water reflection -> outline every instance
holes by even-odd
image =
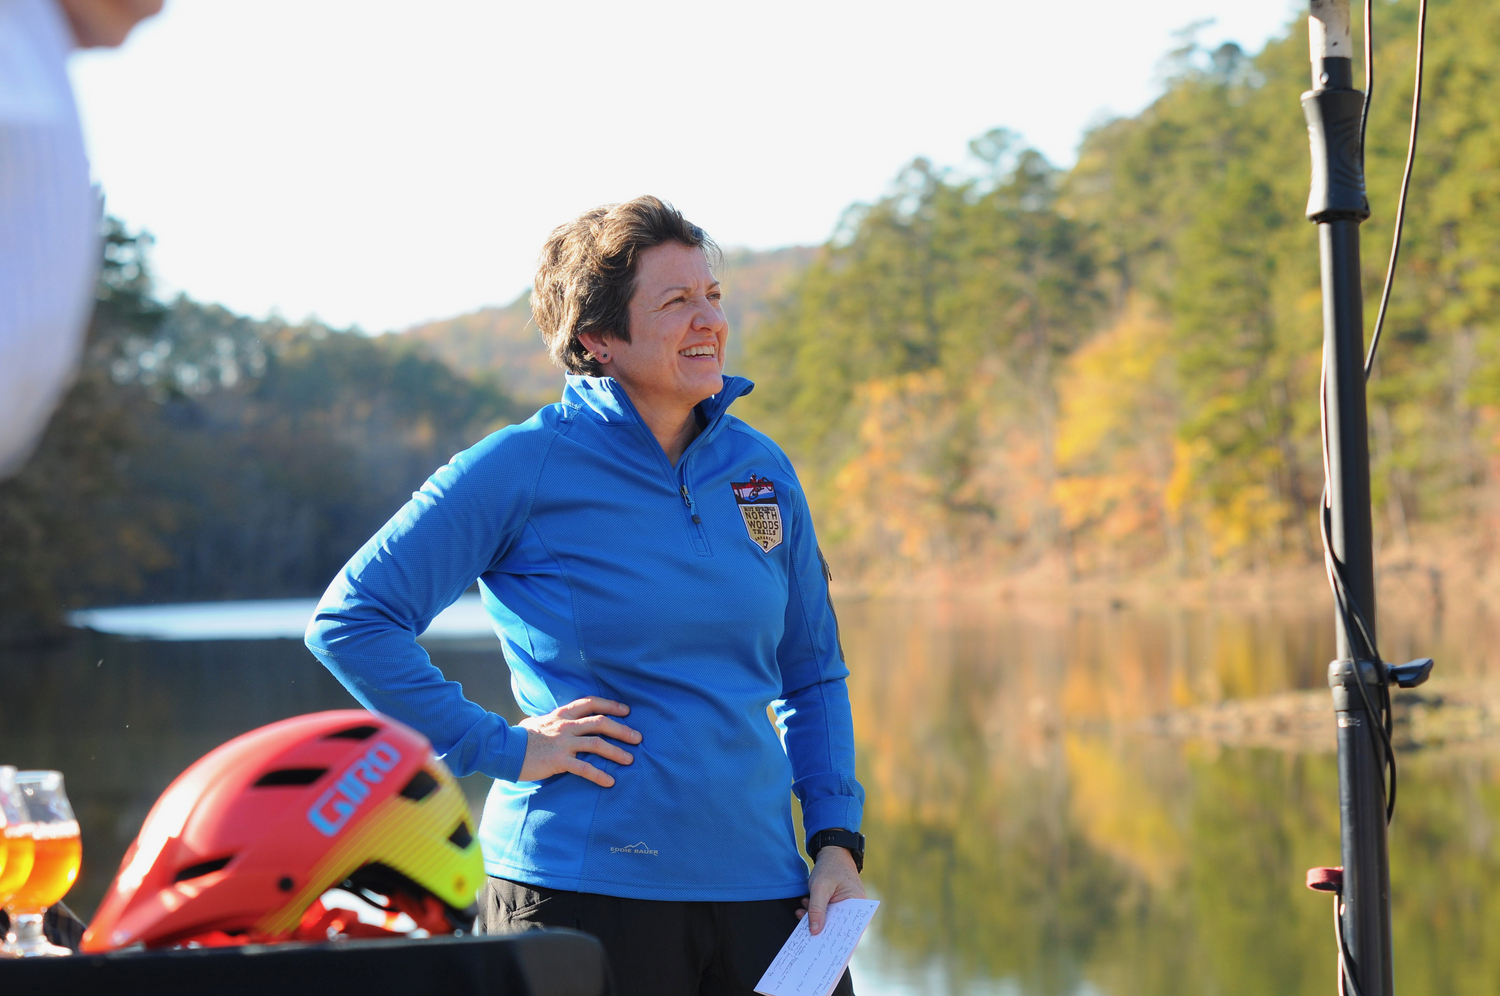
[[[862,601],[841,605],[867,803],[868,883],[885,902],[857,961],[863,993],[990,993],[1010,996],[1325,993],[1334,985],[1330,903],[1300,885],[1307,866],[1338,862],[1336,779],[1332,755],[1154,736],[1150,719],[1219,702],[1321,687],[1332,646],[1322,610],[1213,612],[1010,607],[967,603]],[[90,914],[152,801],[186,765],[231,736],[285,716],[352,704],[345,692],[294,640],[161,643],[82,634],[65,646],[0,656],[0,760],[65,770],[86,840],[84,873],[69,903]],[[1460,746],[1404,754],[1401,805],[1392,839],[1397,988],[1405,992],[1489,993],[1500,972],[1500,752],[1471,741]],[[1500,666],[1487,659],[1495,625],[1477,609],[1464,616],[1450,608],[1444,627],[1462,645],[1444,646],[1427,617],[1388,621],[1383,636],[1390,656],[1432,653],[1447,680],[1483,681]],[[482,703],[515,717],[506,670],[493,640],[430,643],[435,661]],[[474,777],[466,787],[477,807],[487,786]]]
[[[913,992],[1002,992],[1026,994],[1326,993],[1333,984],[1331,902],[1301,886],[1305,868],[1339,861],[1334,756],[1174,741],[1141,732],[1147,717],[1233,696],[1258,696],[1321,685],[1331,646],[1322,614],[1080,611],[998,612],[991,607],[933,603],[899,606],[871,602],[845,608],[846,651],[861,669],[852,689],[869,805],[865,831],[872,844],[866,879],[885,901],[869,961]],[[1489,752],[1471,744],[1461,750],[1406,754],[1401,809],[1392,839],[1398,990],[1419,992],[1492,993],[1500,961],[1495,942],[1500,855],[1494,833],[1500,766]],[[1431,638],[1418,621],[1391,625],[1388,642],[1396,647]]]

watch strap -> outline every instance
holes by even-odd
[[[862,872],[865,848],[865,838],[863,834],[843,829],[830,829],[817,832],[809,837],[807,843],[808,856],[815,861],[818,852],[825,846],[843,847],[850,852],[855,862],[857,870]]]

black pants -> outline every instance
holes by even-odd
[[[569,927],[592,934],[601,940],[609,959],[618,996],[752,996],[754,987],[796,926],[801,899],[731,902],[652,901],[549,889],[491,877],[479,898],[478,933],[501,934],[545,927]],[[836,996],[853,996],[852,978],[847,970],[834,992]]]

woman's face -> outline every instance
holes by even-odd
[[[643,251],[638,264],[634,294],[629,303],[630,343],[611,337],[595,344],[591,335],[583,343],[600,359],[606,374],[620,381],[637,407],[666,408],[689,408],[723,389],[722,373],[728,328],[721,304],[721,291],[702,250],[670,241]]]

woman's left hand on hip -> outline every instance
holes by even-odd
[[[809,896],[802,899],[803,909],[797,911],[797,918],[810,914],[810,930],[812,934],[820,933],[825,923],[827,906],[851,898],[867,898],[853,858],[848,849],[829,845],[819,849],[809,880]]]

